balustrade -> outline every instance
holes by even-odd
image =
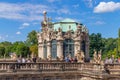
[[[32,71],[30,70],[35,71],[49,72],[52,71],[79,71],[83,72],[81,71],[86,72],[84,71],[89,72],[102,72],[104,69],[105,67],[105,70],[109,70],[111,73],[115,72],[119,73],[118,72],[120,73],[120,64],[107,64],[103,65],[92,63],[74,63],[58,62],[47,62],[31,63],[25,63],[9,62],[1,62],[0,65],[0,72],[12,72],[16,71],[17,72],[22,71],[20,72],[25,71]]]
[[[32,63],[23,63],[9,62],[1,62],[0,65],[0,72],[5,72],[14,71],[18,72],[19,71],[32,71],[30,70],[35,71],[46,71],[44,72],[48,71],[46,72],[53,71],[81,71],[79,70],[84,71],[89,71],[98,70],[96,71],[101,70],[98,68],[102,66],[99,64],[85,63],[73,63],[59,62],[46,62]]]

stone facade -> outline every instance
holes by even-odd
[[[82,24],[74,21],[70,19],[66,19],[60,22],[52,23],[48,17],[48,20],[46,16],[47,12],[45,10],[44,13],[44,19],[41,23],[42,29],[40,33],[39,31],[37,35],[38,41],[38,57],[42,59],[55,59],[55,57],[62,59],[64,59],[69,53],[73,58],[78,51],[83,51],[86,59],[90,58],[89,57],[89,36],[87,28]]]

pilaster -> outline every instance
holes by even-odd
[[[63,41],[57,41],[57,57],[60,57],[58,58],[63,59]]]
[[[48,59],[51,58],[51,43],[50,42],[51,41],[47,42],[47,57]]]
[[[44,59],[44,48],[43,43],[40,43],[38,46],[38,57],[42,59]]]
[[[81,40],[75,40],[74,43],[74,57],[75,55],[79,49],[79,52],[81,48],[80,44],[81,46],[80,41]]]

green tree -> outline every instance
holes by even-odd
[[[30,48],[31,54],[34,55],[38,56],[38,46],[36,45],[32,45]]]
[[[25,44],[21,43],[22,44],[18,44],[16,48],[16,54],[19,55],[24,56],[22,57],[27,57],[29,55],[30,51],[29,50],[29,46],[28,48]]]
[[[5,48],[4,47],[0,47],[0,57],[4,57],[5,53]]]
[[[29,33],[28,34],[27,39],[25,43],[29,46],[34,45],[38,43],[37,36],[37,32],[34,30]]]
[[[5,42],[1,42],[0,45],[0,46],[5,48],[5,52],[4,54],[5,58],[7,56],[9,56],[9,54],[11,51],[12,43],[7,41],[3,41]]]
[[[103,58],[102,56],[103,59],[107,57],[111,57],[113,54],[116,58],[117,55],[116,54],[117,49],[116,46],[117,42],[116,44],[117,39],[113,38],[109,38],[105,39],[104,37],[104,43],[105,45],[103,51]]]
[[[13,43],[11,52],[16,52],[17,48],[18,45],[21,44],[25,44],[21,41],[17,41]]]
[[[94,34],[96,33],[92,33],[90,36],[90,57],[92,57],[95,49],[96,50],[98,51],[103,50],[104,46],[104,44],[102,40],[101,34],[100,33]]]
[[[118,34],[118,38],[117,43],[118,41],[117,48],[117,54],[119,58],[120,56],[120,29],[119,27]]]

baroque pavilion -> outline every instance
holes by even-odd
[[[55,22],[55,23],[50,22],[49,18],[46,17],[47,12],[45,11],[42,13],[44,14],[44,18],[42,22],[41,21],[41,25],[42,29],[40,33],[39,31],[37,34],[38,42],[38,57],[42,59],[52,58],[51,59],[53,60],[57,58],[62,59],[64,59],[67,55],[71,55],[69,56],[74,57],[76,53],[81,52],[79,51],[83,51],[84,53],[85,59],[88,59],[89,57],[89,34],[87,29],[86,26],[71,19],[65,19],[59,22]]]

